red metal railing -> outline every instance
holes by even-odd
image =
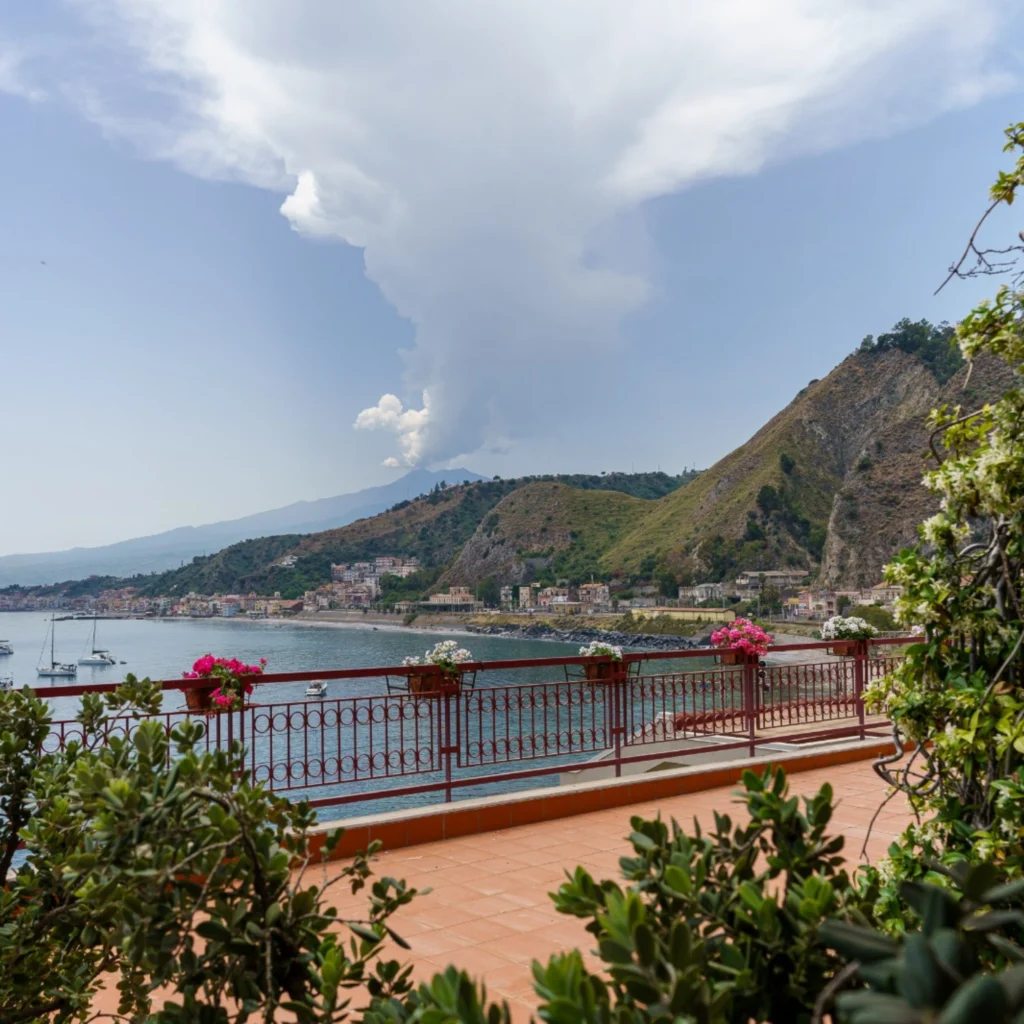
[[[861,695],[866,685],[890,671],[897,660],[889,649],[907,640],[893,639],[858,644],[854,656],[772,665],[773,653],[823,650],[833,645],[816,642],[773,646],[766,660],[711,666],[709,650],[628,653],[620,663],[604,658],[561,657],[471,663],[462,687],[440,685],[432,695],[402,692],[410,670],[399,667],[284,673],[259,677],[253,699],[240,711],[207,715],[206,745],[213,748],[241,741],[252,778],[277,791],[324,806],[380,799],[420,803],[441,794],[449,802],[457,791],[470,794],[499,784],[511,789],[558,773],[602,766],[621,774],[628,766],[668,757],[733,751],[753,755],[767,743],[809,743],[847,736],[864,738],[879,728],[866,723]],[[295,685],[315,679],[344,682],[348,693],[319,699],[291,699]],[[115,689],[116,685],[40,687],[38,695],[56,699]],[[80,731],[74,719],[56,719],[48,745],[61,748]],[[191,714],[183,704],[159,715],[168,730]],[[169,680],[160,684],[166,690],[180,692],[202,686],[201,680]],[[109,733],[129,734],[136,721],[126,718],[110,722]],[[609,678],[587,681],[587,666],[611,666],[600,670]]]

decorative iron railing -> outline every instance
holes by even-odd
[[[864,687],[893,668],[905,637],[858,643],[846,657],[823,657],[830,644],[817,642],[773,646],[764,659],[740,659],[737,664],[715,664],[708,649],[626,653],[624,659],[565,657],[472,663],[464,667],[475,686],[435,671],[436,687],[418,680],[419,693],[407,692],[408,667],[369,668],[262,675],[250,700],[241,710],[205,714],[186,709],[183,691],[203,686],[200,680],[171,680],[160,683],[173,706],[159,715],[168,730],[188,716],[204,718],[208,748],[243,743],[250,776],[276,791],[323,806],[370,801],[423,802],[528,785],[560,773],[602,766],[620,774],[631,765],[691,753],[754,753],[766,744],[816,742],[881,734],[885,723],[866,720],[862,699]],[[54,699],[113,689],[117,684],[39,687],[38,695]],[[48,744],[60,749],[80,732],[72,718],[56,718]],[[340,693],[308,700],[301,686],[319,678]],[[127,717],[110,722],[108,733],[128,734],[137,722]],[[772,656],[805,651],[802,661]]]

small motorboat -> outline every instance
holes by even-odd
[[[8,641],[0,640],[0,656],[14,655],[13,645]]]
[[[305,696],[313,698],[322,698],[326,696],[327,692],[327,684],[322,680],[315,680],[310,682],[305,691]]]
[[[14,685],[14,681],[12,677],[4,676],[0,678],[0,692],[8,692],[12,690]]]

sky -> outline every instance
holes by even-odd
[[[310,0],[40,0],[0,6],[0,410],[0,554],[100,544],[381,484],[413,466],[463,466],[488,474],[704,468],[746,439],[808,384],[901,317],[956,320],[991,289],[991,282],[956,283],[933,295],[985,204],[1008,123],[1022,118],[1021,13],[1003,0],[733,0],[695,6],[671,0],[354,0],[333,6]]]

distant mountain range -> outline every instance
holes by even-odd
[[[100,576],[128,577],[141,573],[147,574],[175,568],[197,556],[216,552],[237,542],[274,535],[315,533],[347,525],[360,519],[375,516],[401,501],[415,498],[428,492],[439,482],[455,483],[472,482],[485,478],[464,468],[437,471],[415,469],[391,483],[329,498],[300,502],[233,520],[198,526],[182,527],[157,534],[93,548],[76,548],[58,552],[8,555],[0,557],[0,587],[18,584],[29,586]]]

